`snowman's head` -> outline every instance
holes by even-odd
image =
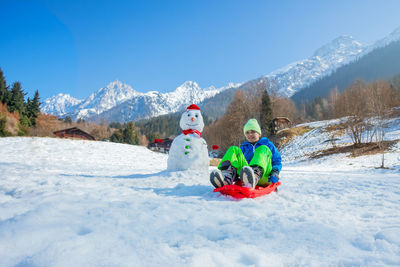
[[[204,126],[203,118],[201,114],[200,109],[197,105],[193,104],[186,108],[186,110],[182,115],[180,121],[180,127],[184,130],[192,129],[200,132],[203,130]]]

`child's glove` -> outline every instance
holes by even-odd
[[[273,171],[271,172],[269,177],[268,182],[275,183],[277,183],[279,180],[279,172],[275,170],[271,170]]]

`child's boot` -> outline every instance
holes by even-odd
[[[256,166],[244,166],[241,171],[240,177],[242,184],[242,186],[254,189],[258,182],[262,176],[263,171],[261,167],[254,165]]]
[[[221,187],[225,185],[233,184],[236,177],[236,168],[233,167],[229,161],[228,161],[221,163],[221,170],[217,169],[212,171],[210,175],[210,181],[213,185],[216,188]]]
[[[216,188],[222,187],[223,186],[229,184],[227,181],[225,181],[224,177],[221,171],[222,170],[216,169],[210,173],[210,181],[212,185]]]

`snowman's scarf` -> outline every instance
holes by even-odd
[[[186,129],[188,130],[184,130],[181,132],[185,135],[190,134],[197,134],[200,138],[201,136],[201,132],[197,131],[199,130],[190,129]]]

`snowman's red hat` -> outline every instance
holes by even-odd
[[[190,105],[185,109],[188,110],[200,110],[200,109],[196,104],[192,104]]]

